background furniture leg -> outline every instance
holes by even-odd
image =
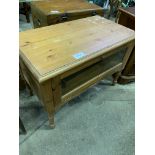
[[[26,134],[26,130],[22,121],[19,116],[19,127],[22,131],[23,134]]]
[[[121,74],[121,72],[120,71],[115,73],[111,76],[113,76],[113,80],[112,85],[114,85],[118,82],[117,81]]]
[[[30,97],[31,96],[33,96],[33,92],[31,88],[26,82],[25,80],[26,85],[28,89]]]
[[[23,5],[24,9],[27,22],[30,23],[30,6],[25,2],[23,2]]]
[[[48,113],[49,122],[49,126],[53,129],[55,128],[54,118],[54,114],[50,114]]]

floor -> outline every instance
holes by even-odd
[[[44,111],[43,107],[39,101],[36,96],[30,96],[27,89],[20,91],[19,100],[20,98],[20,116],[24,124],[28,134],[24,135],[20,134],[19,139],[19,143],[20,155],[134,155],[135,147],[134,141],[135,133],[135,84],[131,83],[126,85],[121,85],[117,84],[114,86],[111,85],[111,77],[107,78],[109,79],[104,80],[92,87],[82,94],[76,98],[66,104],[57,112],[55,116],[56,128],[51,130],[48,125],[47,113]],[[31,22],[30,24],[26,23],[25,17],[21,15],[19,25],[19,31],[24,31],[33,27]]]

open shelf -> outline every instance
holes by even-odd
[[[63,95],[67,94],[68,93],[81,85],[82,85],[91,79],[105,72],[109,69],[121,63],[123,59],[124,55],[126,51],[126,49],[124,48],[107,57],[102,59],[101,61],[94,63],[96,64],[90,65],[90,66],[79,71],[61,80],[62,94]]]

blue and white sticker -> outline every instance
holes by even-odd
[[[51,13],[54,14],[61,13],[57,10],[51,10]]]
[[[87,55],[83,52],[80,52],[75,54],[72,56],[76,59],[79,59]]]

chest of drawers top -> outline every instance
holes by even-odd
[[[45,15],[58,15],[62,13],[68,13],[72,14],[75,13],[77,14],[81,12],[85,12],[89,11],[88,12],[92,10],[103,10],[103,9],[95,4],[88,3],[86,0],[70,0],[72,1],[68,0],[46,0],[44,1],[37,1],[31,2],[31,5],[39,10]]]

